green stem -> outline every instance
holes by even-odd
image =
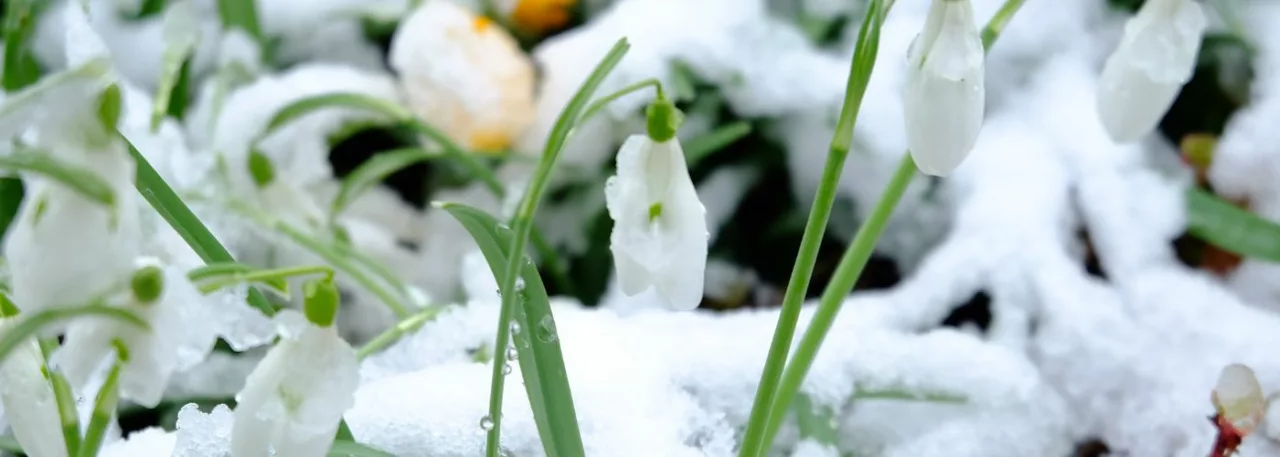
[[[659,99],[665,97],[661,82],[655,78],[649,78],[626,86],[621,89],[596,100],[585,109],[575,124],[580,125],[585,123],[592,117],[610,103],[622,97],[634,92],[650,87],[654,88]]]
[[[81,445],[78,414],[74,397],[68,381],[62,374],[48,367],[48,361],[59,346],[56,339],[43,339],[38,342],[45,361],[45,371],[51,384],[61,422],[63,435],[68,456],[76,455]]]
[[[503,275],[499,279],[502,298],[499,322],[494,347],[495,353],[502,353],[509,345],[509,331],[516,300],[521,295],[516,286],[522,264],[527,257],[524,252],[533,224],[533,218],[558,156],[579,114],[587,103],[589,97],[628,51],[629,45],[625,38],[618,41],[591,74],[559,116],[551,132],[537,167],[513,219],[512,230],[513,235]],[[494,357],[489,413],[492,426],[486,439],[486,457],[500,457],[500,432],[502,403],[505,374],[501,357]]]
[[[227,275],[208,282],[199,286],[200,291],[206,294],[225,287],[242,283],[273,280],[316,274],[321,274],[331,279],[334,273],[331,267],[325,266],[300,266],[275,269],[265,269]]]
[[[427,322],[434,319],[445,310],[446,306],[431,306],[416,314],[399,322],[371,340],[357,350],[357,357],[359,361],[388,347],[407,334],[415,331],[421,327]]]
[[[980,35],[984,50],[988,51],[1013,15],[1020,9],[1025,0],[1007,0],[983,28]]]
[[[831,281],[824,290],[817,309],[797,348],[796,352],[787,366],[777,393],[770,407],[769,421],[765,437],[765,450],[779,429],[786,411],[795,397],[839,311],[845,297],[852,291],[889,219],[915,174],[916,166],[909,152],[904,153],[901,162],[866,222],[859,229],[853,241],[846,250]],[[1022,5],[1024,0],[1007,0],[981,32],[984,50],[988,52],[1011,17]]]
[[[113,364],[103,385],[97,395],[93,412],[83,441],[78,453],[68,455],[75,455],[79,457],[95,457],[98,453],[103,441],[106,431],[110,424],[119,402],[118,381],[123,361],[117,359]]]
[[[352,259],[332,249],[324,242],[285,222],[271,219],[262,215],[242,204],[232,204],[231,207],[239,213],[260,226],[276,231],[300,246],[321,258],[338,270],[349,276],[364,288],[376,296],[400,318],[404,318],[410,315],[409,309],[403,302],[401,294],[392,292],[376,279],[368,274],[366,270],[353,263]]]
[[[811,363],[815,357],[823,339],[833,323],[840,304],[856,282],[874,250],[877,240],[882,233],[894,210],[916,173],[916,165],[909,154],[905,154],[883,194],[866,221],[859,229],[852,243],[836,269],[833,278],[824,291],[820,304],[787,367],[769,413],[769,425],[766,431],[765,450],[782,424],[787,409],[795,397]]]
[[[802,238],[796,261],[783,299],[783,303],[755,398],[739,457],[757,457],[764,453],[768,439],[765,433],[771,420],[771,410],[798,321],[804,298],[809,286],[818,253],[835,199],[840,176],[852,142],[852,134],[874,65],[878,49],[879,31],[886,13],[881,0],[873,0],[868,7],[853,57],[844,101],[822,175]]]

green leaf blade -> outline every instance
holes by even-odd
[[[584,452],[562,352],[545,287],[535,267],[529,262],[524,262],[520,275],[526,285],[520,292],[520,302],[512,317],[525,330],[514,336],[514,344],[518,349],[522,377],[543,445],[549,456],[583,456]],[[513,235],[501,222],[483,211],[462,204],[445,203],[437,205],[457,219],[477,242],[493,274],[497,277],[502,274],[509,259],[507,251]],[[496,349],[500,353],[506,349]]]
[[[50,179],[88,199],[107,206],[113,206],[116,198],[110,185],[96,173],[88,169],[74,165],[58,159],[46,152],[27,150],[19,150],[9,155],[0,156],[0,169],[38,174],[46,178]]]
[[[1240,255],[1272,262],[1280,262],[1280,225],[1237,207],[1199,188],[1191,188],[1186,195],[1186,202],[1188,230],[1191,234],[1227,251]]]
[[[331,217],[335,217],[342,212],[364,192],[374,187],[388,176],[400,170],[417,163],[436,159],[444,156],[419,148],[405,148],[379,153],[363,163],[343,179],[338,192],[331,204]]]

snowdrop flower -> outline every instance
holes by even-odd
[[[311,457],[325,455],[330,448],[342,416],[354,403],[354,394],[359,382],[359,368],[354,349],[338,335],[333,323],[338,303],[338,291],[330,280],[308,282],[305,287],[304,315],[292,310],[284,310],[276,316],[282,339],[268,353],[246,380],[244,388],[237,394],[232,433],[232,457],[264,457],[273,454],[279,457]]]
[[[41,351],[35,340],[28,340],[17,347],[0,364],[0,399],[14,435],[27,455],[34,457],[63,457],[67,455],[58,408],[49,381],[44,375],[44,359]],[[4,298],[0,298],[0,336],[8,331],[17,322],[16,309]]]
[[[969,0],[933,0],[923,31],[912,42],[908,51],[908,68],[904,99],[904,112],[908,144],[912,156],[923,173],[935,176],[946,176],[960,164],[974,147],[983,121],[985,106],[984,51]]]
[[[648,135],[634,135],[628,138],[619,151],[617,158],[617,175],[607,179],[605,193],[607,210],[615,223],[611,236],[611,247],[622,292],[628,296],[634,296],[652,287],[672,310],[691,310],[698,306],[702,298],[708,242],[708,234],[704,207],[699,199],[687,168],[683,151],[675,135],[681,116],[672,103],[660,96],[649,108]]]
[[[25,312],[34,312],[54,307],[77,306],[95,299],[128,276],[139,245],[138,235],[139,216],[138,199],[133,187],[135,164],[126,147],[115,131],[120,105],[120,90],[114,84],[109,65],[102,58],[94,58],[73,69],[53,76],[9,98],[0,112],[0,143],[20,139],[35,150],[47,153],[64,163],[95,172],[110,188],[114,198],[111,206],[89,199],[58,182],[35,174],[23,175],[27,195],[4,243],[4,256],[10,264],[23,266],[11,270],[14,302]]]
[[[1134,17],[1127,22],[1119,46],[1108,59],[1103,70],[1097,97],[1099,116],[1112,139],[1118,142],[1132,142],[1153,131],[1174,101],[1181,88],[1193,75],[1206,22],[1201,5],[1192,0],[1148,0]]]
[[[173,373],[190,368],[203,361],[212,349],[219,331],[217,313],[225,311],[222,303],[210,303],[180,269],[161,266],[156,259],[143,258],[137,261],[139,267],[133,275],[130,288],[121,306],[135,312],[150,325],[150,331],[143,331],[114,320],[85,319],[74,321],[68,328],[65,345],[55,354],[54,362],[74,387],[83,388],[114,353],[116,344],[122,344],[128,353],[121,369],[119,384],[121,396],[149,408],[159,403]]]
[[[467,148],[490,151],[506,148],[534,119],[534,68],[532,62],[508,33],[487,19],[447,0],[427,0],[399,26],[390,46],[390,63],[401,78],[400,82],[410,106],[416,115],[450,135],[454,141]]]

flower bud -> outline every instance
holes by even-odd
[[[1126,24],[1120,44],[1107,61],[1103,70],[1097,94],[1098,113],[1109,135],[1117,142],[1133,142],[1153,131],[1172,104],[1182,87],[1193,75],[1206,22],[1201,6],[1192,0],[1148,0],[1134,17]]]
[[[913,41],[908,52],[908,70],[904,104],[904,111],[908,145],[920,171],[933,176],[945,176],[957,168],[975,145],[984,118],[985,102],[984,50],[969,0],[933,0],[924,29]]]

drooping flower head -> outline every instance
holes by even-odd
[[[608,212],[615,222],[611,237],[611,249],[622,291],[629,296],[634,296],[652,287],[671,309],[688,310],[696,308],[701,303],[708,244],[708,234],[704,207],[699,199],[689,173],[680,143],[675,137],[675,131],[681,121],[680,114],[671,103],[661,97],[649,109],[648,134],[630,136],[619,150],[617,158],[617,174],[606,181],[605,195]]]
[[[911,44],[908,53],[908,68],[904,99],[904,112],[908,144],[913,158],[922,172],[933,176],[946,176],[958,166],[974,147],[983,121],[985,105],[984,51],[969,0],[933,0],[924,28]]]
[[[1171,105],[1184,84],[1190,80],[1193,74],[1206,22],[1201,6],[1193,0],[1148,0],[1126,25],[1119,46],[1108,59],[1103,70],[1097,95],[1098,113],[1109,135],[1117,142],[1133,142],[1152,132]]]
[[[103,293],[129,275],[138,249],[138,199],[133,188],[135,164],[124,143],[115,130],[120,114],[121,97],[115,74],[99,37],[91,30],[82,8],[66,7],[67,60],[73,65],[70,69],[50,76],[8,98],[0,111],[0,143],[17,144],[57,159],[60,163],[94,173],[110,188],[110,204],[92,200],[56,180],[37,174],[23,174],[27,192],[16,220],[5,239],[4,256],[12,266],[12,295],[18,307],[28,312],[56,307],[79,306]]]
[[[273,450],[277,457],[308,457],[325,455],[330,448],[342,416],[354,403],[354,394],[359,382],[359,368],[354,349],[339,336],[333,323],[338,303],[338,290],[328,279],[307,284],[305,288],[304,313],[287,309],[276,316],[282,338],[268,353],[246,380],[244,388],[237,394],[232,433],[232,456],[267,456]]]

